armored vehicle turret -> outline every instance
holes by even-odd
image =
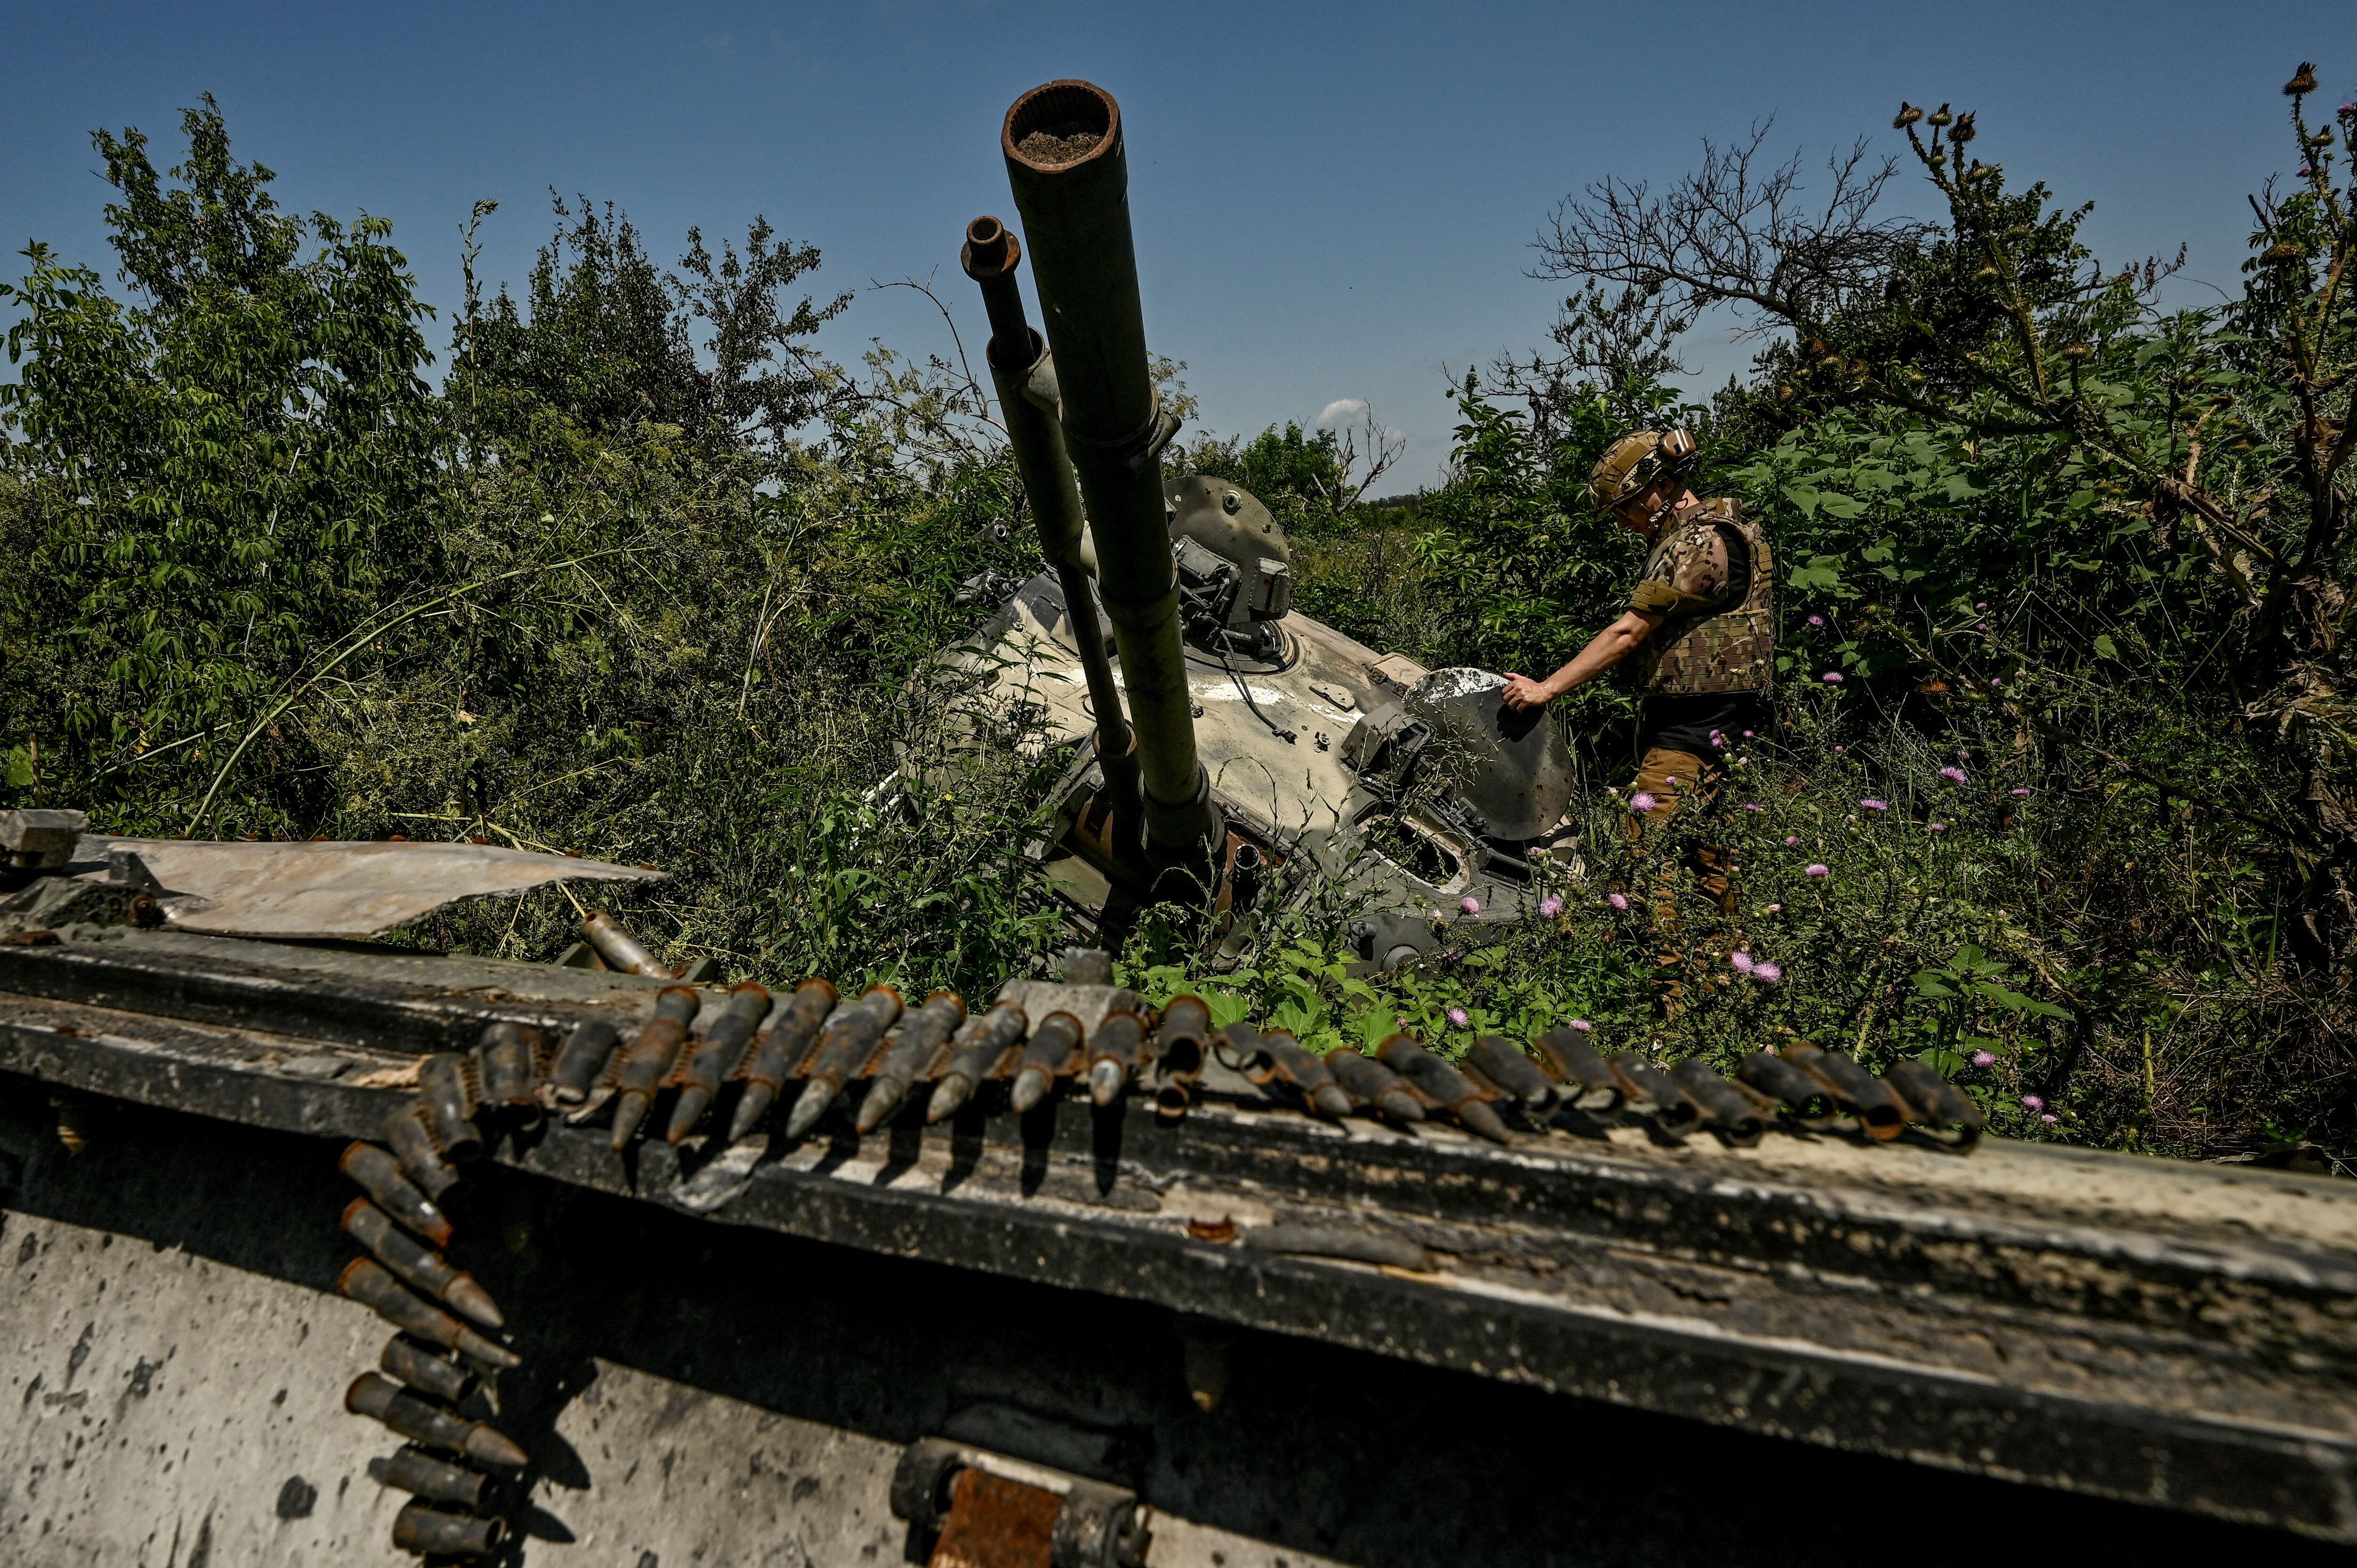
[[[1044,746],[1089,742],[1061,780],[1044,858],[1049,876],[1084,924],[1118,927],[1153,897],[1205,905],[1232,953],[1252,924],[1320,877],[1340,880],[1363,909],[1351,929],[1361,963],[1388,968],[1523,916],[1536,862],[1565,843],[1572,777],[1560,732],[1542,715],[1504,713],[1499,676],[1474,670],[1428,671],[1405,656],[1374,650],[1295,609],[1291,543],[1266,505],[1242,487],[1208,475],[1156,478],[1177,423],[1156,399],[1144,341],[1118,105],[1089,83],[1054,82],[1017,100],[1005,122],[1002,148],[1028,238],[1046,337],[1029,328],[1017,277],[1025,246],[995,217],[969,226],[963,263],[982,287],[992,327],[988,357],[1047,562],[950,660],[973,678],[973,701]]]

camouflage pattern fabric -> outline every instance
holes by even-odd
[[[1631,604],[1635,609],[1668,611],[1663,623],[1637,653],[1632,672],[1642,693],[1664,695],[1760,691],[1771,685],[1775,634],[1772,553],[1764,531],[1727,499],[1702,502],[1671,518],[1656,541]],[[1742,553],[1730,541],[1749,549],[1748,581],[1730,582],[1730,559]]]

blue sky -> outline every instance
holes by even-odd
[[[91,129],[139,125],[169,155],[180,107],[215,92],[241,154],[275,168],[286,207],[390,217],[431,302],[457,300],[457,227],[477,197],[503,204],[485,231],[488,275],[519,279],[548,231],[548,188],[619,202],[669,261],[689,224],[738,235],[756,211],[826,254],[819,286],[863,291],[827,340],[846,356],[875,336],[910,351],[947,348],[939,322],[915,295],[866,285],[931,274],[973,338],[982,313],[953,260],[961,227],[980,211],[1013,216],[995,138],[1006,104],[1039,81],[1079,75],[1108,87],[1124,103],[1150,342],[1184,361],[1208,427],[1245,432],[1361,398],[1412,439],[1404,482],[1429,480],[1448,456],[1447,374],[1542,339],[1556,291],[1524,275],[1533,231],[1559,198],[1606,174],[1664,181],[1691,165],[1701,137],[1728,138],[1772,113],[1776,145],[1822,152],[1864,133],[1896,150],[1888,122],[1900,98],[1978,110],[1983,156],[2099,207],[2086,234],[2107,259],[2192,247],[2180,299],[2233,286],[2248,221],[2244,195],[2291,163],[2278,87],[2303,57],[2319,62],[2329,104],[2357,91],[2357,5],[1079,5],[915,0],[831,7],[743,4],[342,6],[32,5],[5,0],[6,91],[0,93],[0,238],[12,252],[35,237],[107,270]],[[1695,345],[1700,381],[1722,381],[1746,351],[1713,339]]]

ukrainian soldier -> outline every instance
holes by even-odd
[[[1721,776],[1724,753],[1766,727],[1774,646],[1771,552],[1763,530],[1730,499],[1700,500],[1689,488],[1698,452],[1691,433],[1635,432],[1611,444],[1592,471],[1588,499],[1647,542],[1649,553],[1626,611],[1562,668],[1542,681],[1510,672],[1502,700],[1517,710],[1540,706],[1628,660],[1641,695],[1638,770],[1632,787],[1633,832],[1663,824],[1684,803],[1698,810],[1708,802]],[[1726,909],[1731,897],[1721,851],[1697,850],[1695,869],[1705,890]],[[1674,907],[1662,910],[1674,926]]]

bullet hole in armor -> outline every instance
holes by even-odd
[[[275,1503],[276,1516],[284,1520],[308,1518],[314,1510],[317,1498],[317,1488],[298,1475],[289,1477],[282,1486]]]

